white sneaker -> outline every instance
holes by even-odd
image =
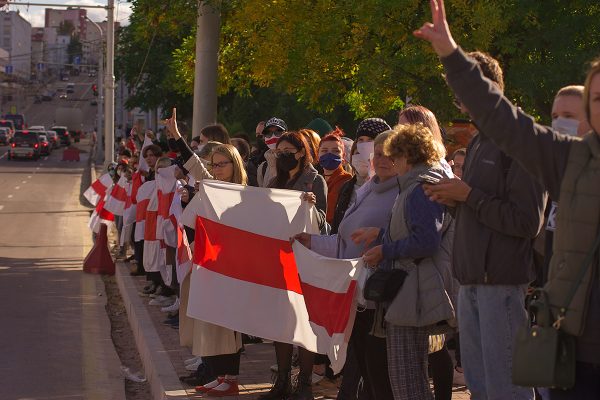
[[[195,356],[189,359],[185,360],[184,359],[184,364],[187,365],[191,364],[195,362],[200,358],[202,358],[199,356]]]
[[[172,304],[168,306],[164,307],[161,308],[161,312],[167,313],[170,312],[178,311],[180,306],[180,301],[178,297],[176,297],[175,302]]]
[[[152,306],[168,306],[172,304],[172,300],[170,297],[162,296],[159,295],[152,299],[148,304]]]
[[[202,362],[201,357],[198,357],[198,358],[196,361],[185,366],[186,370],[191,371],[196,371],[198,368],[201,363],[202,365]]]

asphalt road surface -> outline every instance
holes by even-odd
[[[23,399],[123,399],[123,380],[120,376],[119,364],[110,336],[110,325],[104,307],[103,287],[99,276],[82,273],[82,262],[92,245],[91,235],[87,226],[89,211],[79,203],[81,179],[88,154],[79,162],[59,162],[63,149],[55,150],[52,155],[36,161],[6,159],[6,145],[0,148],[0,400]],[[87,149],[87,140],[83,140],[80,147]]]

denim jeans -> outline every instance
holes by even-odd
[[[470,391],[472,400],[526,400],[533,399],[534,395],[532,389],[512,385],[512,357],[514,338],[518,329],[528,321],[524,303],[526,285],[465,285],[460,287],[458,305],[458,315],[462,364],[467,385]]]

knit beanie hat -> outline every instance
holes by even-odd
[[[314,131],[319,134],[319,136],[323,137],[329,133],[333,131],[333,129],[331,125],[325,120],[321,118],[316,118],[311,121],[306,127],[306,128]]]
[[[356,134],[356,138],[363,136],[367,136],[373,139],[381,133],[388,130],[391,130],[391,128],[386,121],[380,118],[367,118],[359,123]]]

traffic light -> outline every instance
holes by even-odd
[[[93,84],[92,87],[93,94],[94,96],[98,96],[97,85],[95,84]]]

